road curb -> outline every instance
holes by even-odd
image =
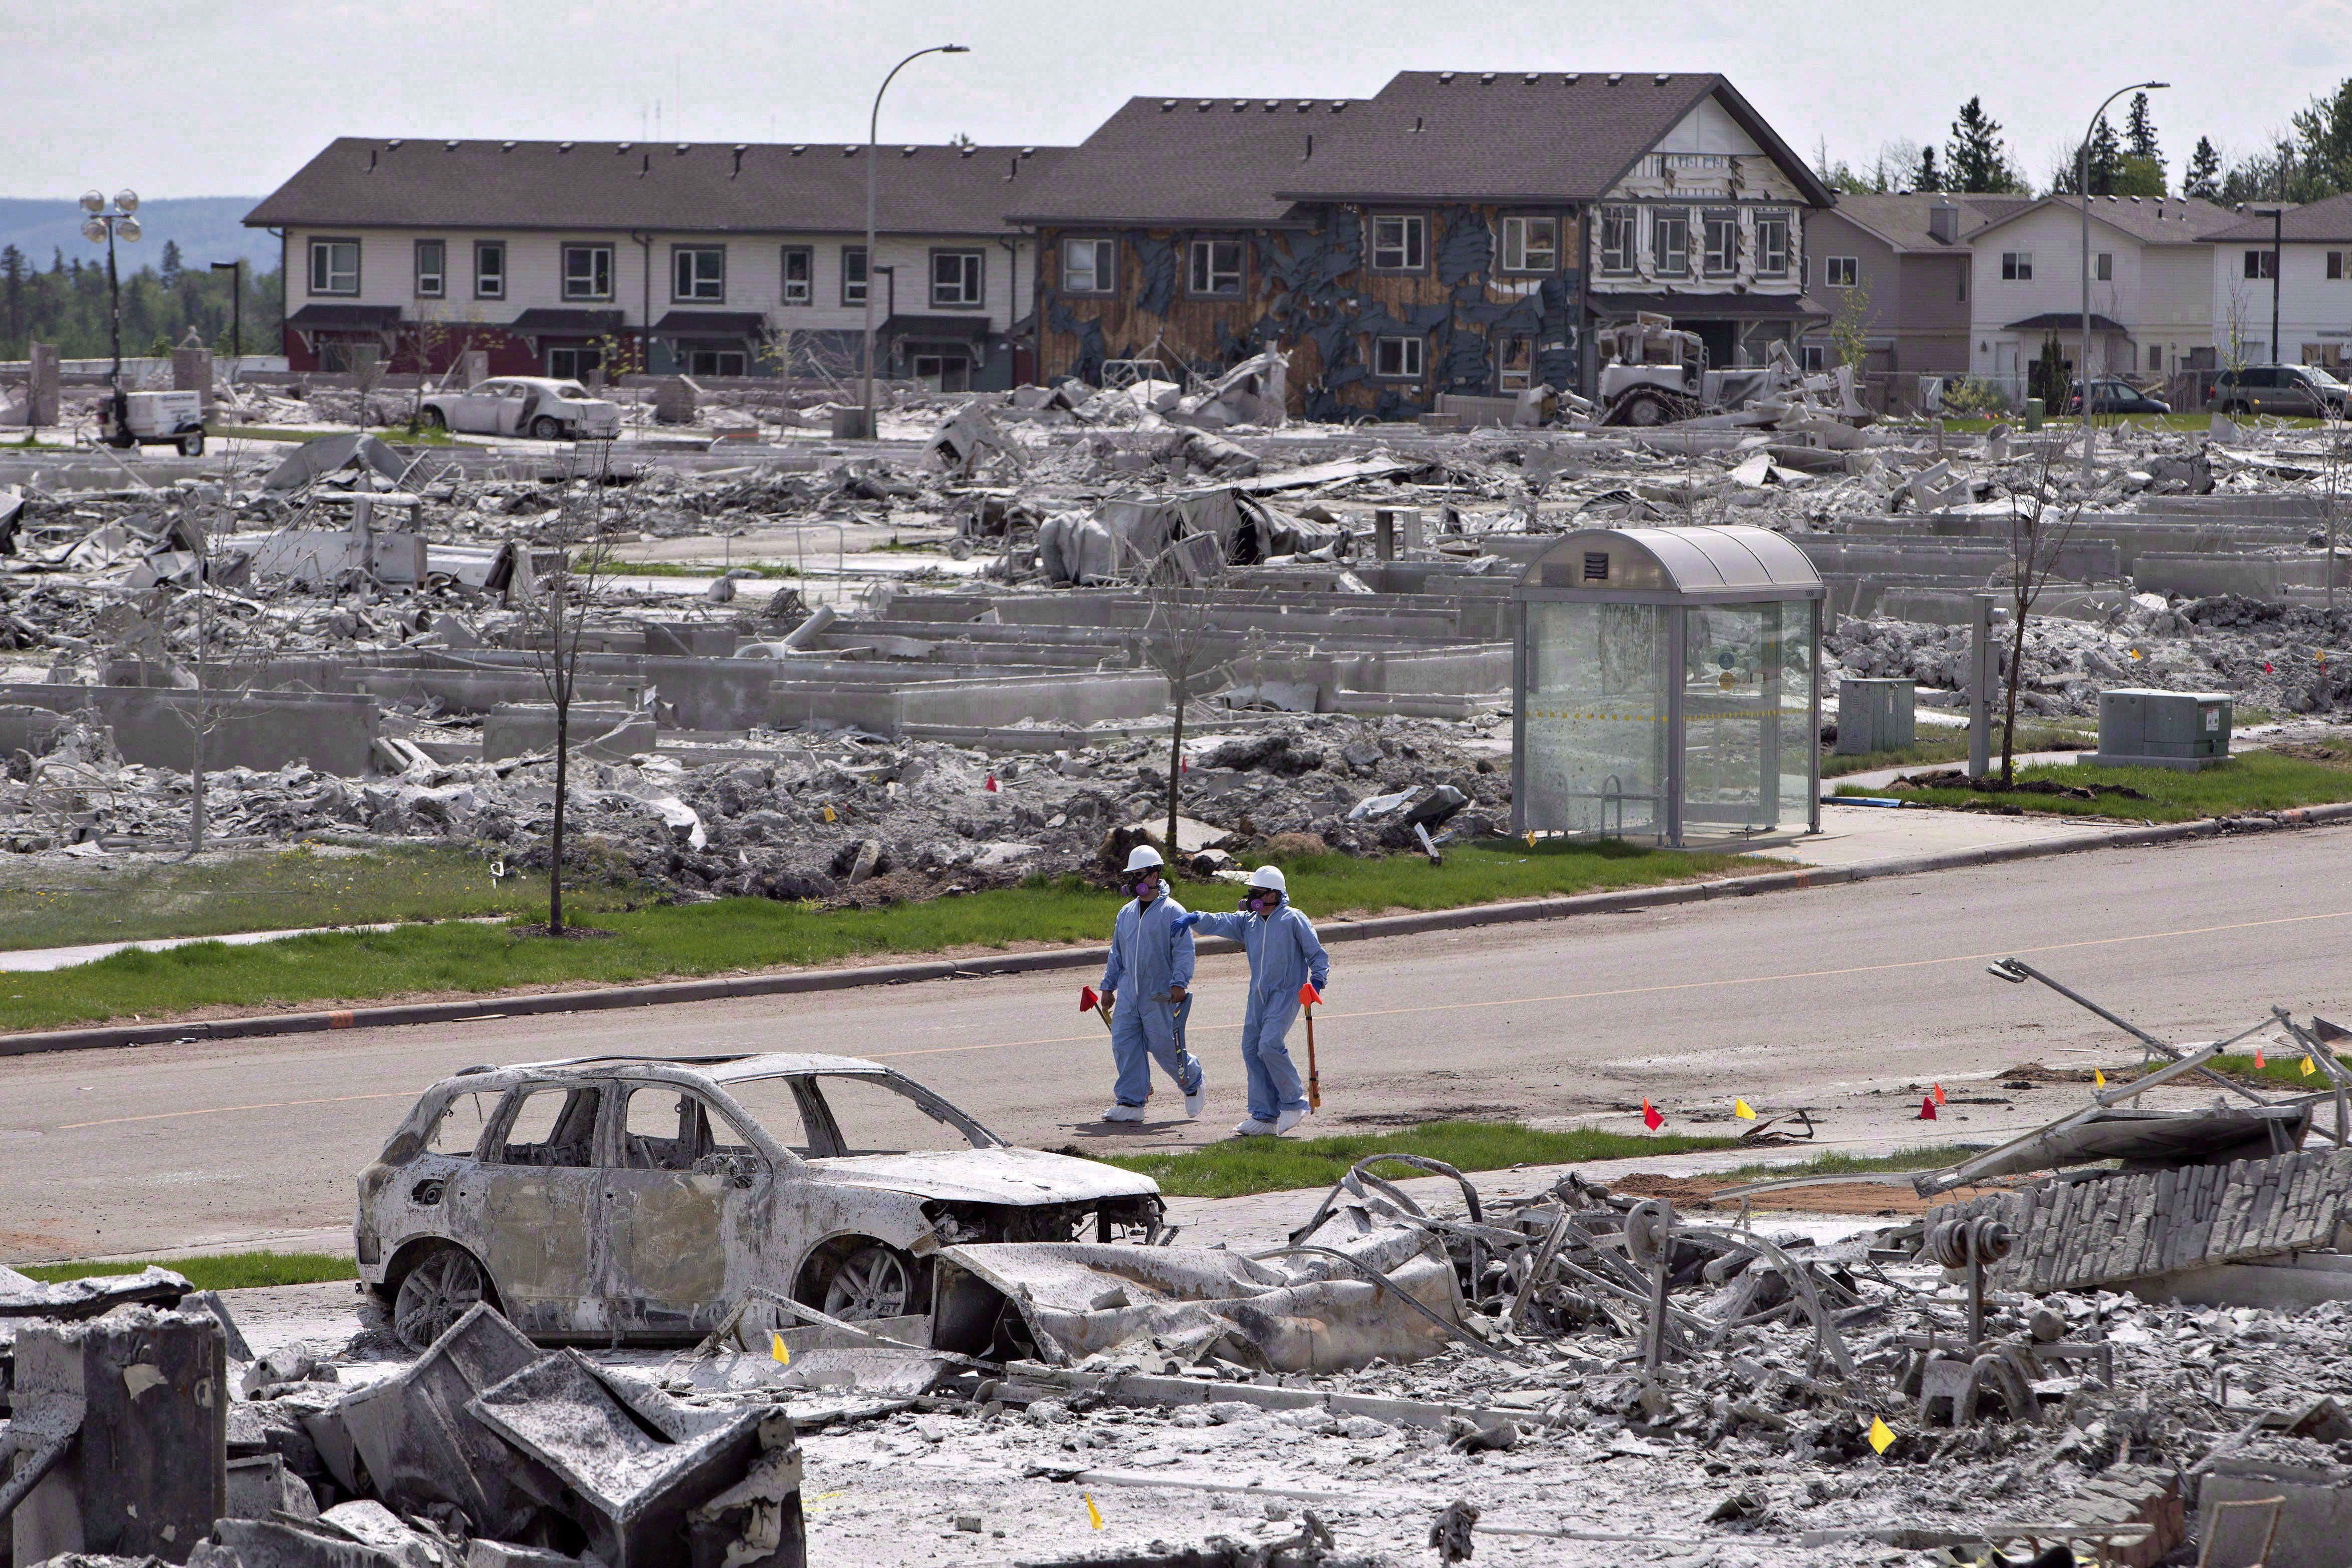
[[[188,1022],[112,1026],[0,1036],[0,1056],[331,1031],[618,1009],[1097,967],[1106,961],[1107,947],[1089,946],[1013,955],[737,977]],[[1331,921],[1318,927],[1326,944],[1509,925],[1768,894],[2028,860],[2106,848],[2129,848],[2223,837],[2238,833],[2352,821],[2352,801],[2254,815],[2127,828],[2053,842],[2032,842],[1905,858],[1851,867],[1822,867],[1350,921]],[[1200,950],[1213,954],[1240,951],[1239,943],[1202,938]]]

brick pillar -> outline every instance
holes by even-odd
[[[199,391],[203,395],[203,412],[208,418],[212,413],[215,402],[213,351],[206,348],[183,346],[173,350],[173,384],[175,391]]]

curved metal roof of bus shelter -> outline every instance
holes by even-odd
[[[1516,599],[1657,603],[1715,603],[1822,600],[1826,591],[1810,559],[1785,536],[1754,526],[1719,526],[1587,529],[1563,535],[1528,565],[1513,592]]]

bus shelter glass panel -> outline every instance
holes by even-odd
[[[1683,680],[1683,819],[1686,833],[1767,829],[1810,822],[1811,814],[1813,609],[1808,601],[1691,607],[1685,611]]]
[[[1666,831],[1668,609],[1657,605],[1537,601],[1526,605],[1528,632],[1525,754],[1527,794],[1523,821],[1538,831],[1617,834],[1660,834]]]

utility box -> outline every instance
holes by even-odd
[[[2194,772],[2227,760],[2233,723],[2233,698],[2226,694],[2177,692],[2153,689],[2118,688],[2101,692],[2098,749],[2095,755],[2078,756],[2078,762],[2117,767],[2160,767]]]
[[[1893,679],[1842,677],[1839,683],[1839,712],[1834,752],[1839,755],[1858,755],[1894,750],[1913,745],[1916,737],[1916,685],[1909,678]]]

